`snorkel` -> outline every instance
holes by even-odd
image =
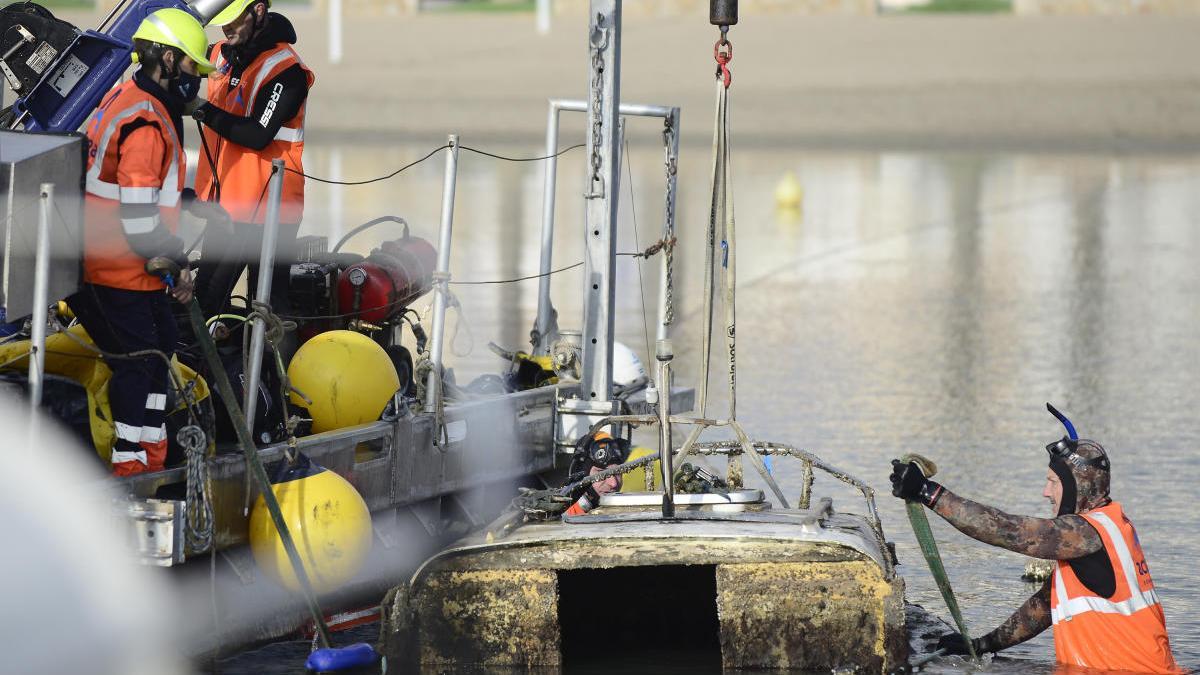
[[[1069,453],[1068,444],[1079,439],[1077,433],[1069,419],[1047,401],[1046,409],[1061,422],[1067,431],[1067,436],[1058,442],[1047,445],[1046,449],[1050,456],[1049,467],[1059,478],[1062,486],[1062,496],[1059,502],[1058,509],[1056,516],[1062,516],[1076,512],[1077,498],[1076,480],[1065,461],[1065,456]]]
[[[1057,418],[1065,427],[1069,440],[1078,440],[1078,435],[1074,426],[1071,421],[1051,404],[1047,401],[1046,406],[1049,412]]]

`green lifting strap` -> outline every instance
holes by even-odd
[[[978,658],[945,569],[925,511],[924,505],[918,502],[907,501],[906,506],[909,519],[923,555],[945,602],[959,631],[965,639],[971,658],[977,662]],[[915,462],[928,479],[937,472],[937,467],[931,460],[916,454],[906,454],[900,458],[901,463]]]
[[[323,647],[331,647],[329,633],[319,603],[281,510],[251,436],[245,419],[226,373],[219,359],[215,345],[209,333],[197,299],[193,298],[188,306],[190,323],[217,385],[220,396],[236,432],[245,458],[246,470],[255,477],[271,517],[279,534],[296,576],[300,582],[305,600],[314,622],[319,639]]]

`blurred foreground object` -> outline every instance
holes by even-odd
[[[105,475],[96,468],[88,453],[43,419],[34,448],[28,437],[31,421],[21,405],[0,390],[0,425],[8,437],[6,470],[0,476],[0,540],[7,542],[5,555],[0,556],[0,593],[6,610],[0,618],[0,647],[4,654],[4,671],[24,674],[85,672],[94,675],[167,674],[189,672],[175,660],[166,588],[152,569],[139,566],[124,545],[128,538],[109,503],[112,496],[101,486]],[[54,499],[45,498],[53,490]]]

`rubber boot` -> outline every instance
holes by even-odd
[[[168,442],[165,438],[157,442],[141,441],[139,444],[142,449],[145,450],[147,459],[147,471],[162,471],[165,467],[165,463],[168,447]],[[165,425],[163,428],[165,434]]]
[[[136,459],[122,462],[116,462],[112,464],[112,475],[116,477],[123,477],[136,475],[150,471],[149,467],[144,463]]]

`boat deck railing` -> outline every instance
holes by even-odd
[[[888,548],[875,501],[873,487],[848,472],[832,466],[814,454],[783,443],[751,440],[739,422],[732,420],[670,416],[669,425],[681,424],[691,426],[691,431],[681,448],[671,452],[670,465],[679,467],[690,455],[707,456],[725,455],[728,459],[726,479],[731,488],[740,488],[743,483],[741,457],[749,457],[782,508],[790,508],[789,503],[762,458],[766,456],[792,457],[802,463],[802,485],[797,507],[806,510],[811,507],[812,491],[816,470],[820,470],[860,492],[866,504],[869,526],[883,555],[885,566],[889,575],[894,571],[894,562]],[[592,426],[593,433],[608,425],[625,424],[632,426],[661,424],[659,415],[616,415],[601,419]],[[699,437],[706,429],[728,427],[737,435],[737,439],[699,443]],[[653,489],[652,472],[646,471],[647,489]]]

